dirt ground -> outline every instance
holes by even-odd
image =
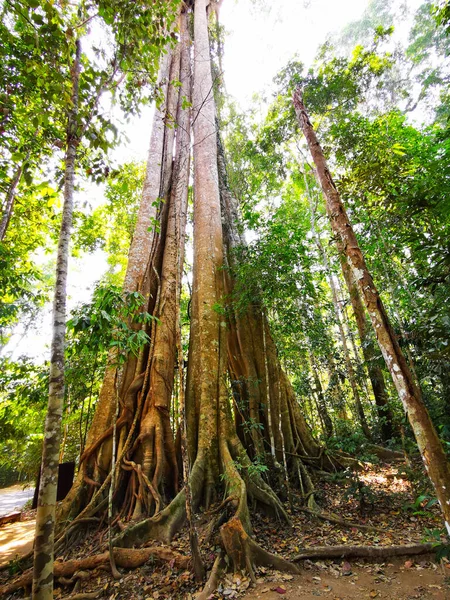
[[[293,497],[291,506],[287,509],[292,522],[291,527],[256,512],[252,513],[254,537],[261,546],[290,560],[300,553],[317,547],[343,545],[388,547],[392,545],[417,544],[429,538],[430,532],[442,530],[442,521],[438,506],[430,501],[431,493],[419,496],[418,484],[409,480],[399,465],[372,465],[359,472],[357,480],[340,476],[316,481],[319,509],[345,520],[345,524],[321,519],[303,510],[300,499]],[[447,558],[437,565],[432,555],[367,561],[361,559],[307,560],[297,563],[301,569],[301,575],[292,576],[262,568],[256,568],[257,586],[252,588],[247,574],[225,575],[218,589],[209,599],[275,600],[281,597],[293,600],[307,600],[319,597],[332,600],[386,600],[450,600],[450,563]],[[121,569],[121,579],[113,580],[108,570],[100,569],[90,572],[90,577],[82,582],[79,592],[95,594],[109,600],[194,600],[203,585],[196,583],[191,570],[178,570],[170,563],[157,564],[150,561],[141,567],[130,571]],[[61,559],[81,558],[105,551],[106,540],[104,527],[79,530],[76,539],[70,539]],[[8,528],[0,528],[0,539],[5,538],[6,551],[25,552],[23,542],[32,538],[34,513],[30,511],[23,516],[29,521],[13,524],[24,528],[22,539],[11,531],[7,540]],[[220,546],[219,535],[213,536],[206,544],[203,539],[209,516],[200,514],[196,518],[204,563],[207,569],[211,568]],[[169,546],[182,554],[189,554],[188,530],[186,526]],[[74,586],[56,582],[54,600],[65,599],[74,593]],[[13,572],[3,570],[0,574],[0,586]],[[1,561],[8,563],[8,555],[0,548]],[[16,592],[6,598],[23,598],[23,592]]]
[[[0,527],[0,568],[7,565],[11,561],[15,559],[17,555],[22,556],[26,554],[32,549],[34,536],[35,524],[35,520],[28,520],[8,524]]]
[[[411,600],[415,599],[426,600],[450,600],[450,565],[437,565],[430,556],[419,560],[395,559],[391,562],[379,564],[358,561],[354,563],[345,561],[309,562],[298,577],[277,573],[267,577],[253,589],[249,590],[243,597],[247,600],[278,600],[282,598],[293,600],[314,600],[318,597],[333,600],[368,600],[372,599]],[[227,591],[225,587],[222,591],[222,597],[234,597],[229,594],[223,595]],[[347,569],[342,568],[343,563]]]
[[[35,528],[34,511],[24,511],[20,521],[0,526],[0,569],[18,556],[22,556],[28,553],[32,548]],[[18,510],[20,511],[26,502],[33,497],[34,491],[33,487],[24,488],[22,484],[18,484],[7,488],[0,489],[0,515],[6,515]]]

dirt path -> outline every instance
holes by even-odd
[[[18,555],[22,556],[26,554],[32,549],[34,536],[35,524],[35,520],[27,520],[5,525],[0,528],[0,567],[6,565]]]
[[[34,519],[28,520],[7,524],[0,527],[0,567],[6,565],[18,555],[22,556],[28,553],[32,548],[34,535],[35,523]],[[6,515],[16,511],[20,511],[23,506],[29,499],[33,497],[34,491],[32,487],[24,489],[22,485],[15,485],[0,490],[0,516]]]
[[[244,597],[247,600],[279,600],[283,597],[287,600],[314,600],[318,597],[333,600],[369,600],[373,599],[408,600],[450,600],[450,575],[449,562],[442,566],[432,562],[432,557],[420,560],[414,561],[397,559],[381,564],[359,562],[351,563],[341,561],[332,563],[328,562],[309,563],[299,576],[294,577],[277,573],[247,592]],[[235,595],[224,588],[223,597],[231,598]]]
[[[22,485],[18,484],[7,488],[0,489],[0,516],[6,515],[16,510],[20,510],[27,501],[33,497],[34,493],[34,487],[29,487],[24,490]]]

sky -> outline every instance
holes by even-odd
[[[242,109],[249,108],[254,94],[264,92],[270,93],[272,79],[294,54],[306,65],[311,64],[318,48],[331,32],[339,32],[347,23],[360,19],[370,0],[224,0],[220,12],[220,21],[226,32],[223,65],[226,90]],[[71,259],[68,286],[68,306],[69,310],[78,304],[89,300],[94,285],[101,277],[106,265],[104,256],[99,252],[84,259]],[[12,351],[15,358],[21,354],[26,354],[40,361],[48,359],[51,327],[50,308],[43,312],[39,330],[18,331],[7,349],[7,353]],[[151,128],[152,110],[148,107],[140,116],[132,119],[126,126],[126,133],[129,141],[114,152],[118,161],[146,160]],[[83,193],[96,204],[102,192],[98,189],[90,189]],[[421,0],[407,0],[407,4],[415,8]]]
[[[306,65],[311,64],[319,45],[323,43],[330,32],[338,31],[349,22],[356,20],[361,16],[368,4],[368,0],[276,0],[272,3],[265,0],[224,0],[220,13],[220,21],[228,34],[225,44],[224,66],[227,91],[242,105],[246,105],[253,94],[268,86],[275,75],[296,53]]]
[[[269,88],[273,78],[282,67],[297,53],[305,64],[311,64],[319,45],[323,43],[329,33],[338,31],[349,22],[358,19],[363,13],[368,4],[368,0],[276,0],[272,2],[265,0],[223,0],[220,12],[220,21],[226,32],[223,63],[225,84],[227,91],[243,109],[250,106],[253,95]],[[151,110],[146,110],[140,117],[132,120],[126,129],[130,142],[120,149],[120,153],[138,160],[145,160],[147,151],[151,125]]]

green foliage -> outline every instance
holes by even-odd
[[[71,318],[67,324],[69,334],[68,353],[69,362],[74,358],[83,362],[87,355],[92,353],[106,355],[113,347],[117,352],[117,360],[120,365],[130,352],[136,355],[144,344],[148,342],[148,336],[142,327],[149,323],[154,317],[148,313],[141,310],[145,302],[144,297],[138,292],[131,292],[123,293],[119,287],[110,285],[100,285],[94,292],[92,303],[83,305],[74,311]]]
[[[132,1],[101,0],[90,3],[55,3],[48,0],[13,0],[2,7],[0,23],[0,121],[1,146],[0,157],[0,194],[3,217],[7,212],[6,200],[19,174],[8,234],[0,251],[3,280],[0,284],[3,296],[0,300],[0,323],[2,342],[6,341],[10,329],[21,316],[25,317],[40,307],[45,299],[45,277],[35,260],[36,252],[49,246],[59,226],[60,210],[55,189],[63,186],[65,150],[69,136],[77,138],[77,172],[99,184],[110,174],[109,153],[120,139],[118,128],[100,102],[107,92],[109,104],[116,103],[129,113],[138,111],[140,105],[160,94],[156,84],[159,59],[167,44],[174,42],[175,34],[170,32],[180,0],[158,0],[146,9]],[[75,212],[75,222],[80,224],[79,249],[92,249],[98,242],[99,232],[94,232],[100,214],[88,214],[78,207]],[[71,110],[71,71],[76,45],[81,40],[82,51],[77,121],[72,131],[68,132],[68,116]],[[127,239],[122,243],[118,231],[111,244],[127,245]],[[132,231],[133,223],[128,222],[128,232]],[[122,255],[115,264],[124,264]]]
[[[441,561],[443,559],[448,559],[450,556],[450,544],[446,543],[443,543],[443,539],[448,541],[448,533],[445,528],[440,530],[436,528],[434,529],[425,528],[425,535],[423,541],[426,543],[432,543],[436,558],[437,561]]]
[[[294,86],[303,86],[305,102],[312,122],[319,130],[319,135],[360,244],[388,310],[400,344],[416,368],[428,407],[435,422],[449,427],[450,388],[448,384],[450,317],[448,299],[450,293],[449,246],[449,151],[448,38],[443,28],[436,24],[431,3],[425,2],[416,14],[406,46],[391,43],[394,10],[384,1],[373,2],[354,31],[356,46],[338,40],[324,44],[310,72],[294,57],[275,79],[278,89],[261,124],[257,122],[254,111],[239,115],[231,106],[226,146],[230,159],[230,181],[247,225],[253,230],[250,247],[236,251],[236,271],[243,304],[259,300],[267,311],[283,363],[310,417],[317,423],[318,411],[311,399],[317,388],[312,371],[311,357],[320,376],[321,384],[337,433],[329,443],[353,453],[361,451],[360,438],[350,418],[348,432],[343,419],[350,390],[331,303],[329,282],[312,233],[312,221],[327,255],[333,278],[342,282],[339,265],[323,207],[323,200],[307,163],[308,155],[298,133],[291,97]],[[392,410],[399,421],[403,415],[389,377],[385,377]],[[365,395],[367,373],[356,364],[354,368]],[[342,307],[350,302],[345,290],[337,295]],[[374,409],[365,401],[365,409],[370,423]],[[349,331],[355,338],[356,326],[350,314]],[[374,359],[385,370],[383,359],[376,353]],[[302,171],[306,172],[310,198],[306,189]],[[424,111],[411,114],[417,105]],[[355,353],[362,349],[357,341]]]
[[[102,381],[108,356],[120,368],[128,353],[137,354],[144,344],[148,343],[147,326],[153,317],[143,310],[144,298],[137,292],[123,294],[119,286],[101,285],[95,289],[92,301],[74,310],[67,325],[66,366],[66,396],[63,426],[65,433],[65,459],[76,460],[84,443]],[[43,429],[48,397],[48,364],[37,366],[28,359],[13,361],[2,358],[0,376],[0,482],[4,476],[9,484],[18,479],[34,480],[40,463]],[[110,351],[114,352],[115,360],[111,355]]]
[[[36,476],[39,466],[41,457],[42,429],[46,411],[48,394],[48,365],[35,365],[28,359],[23,358],[14,362],[4,357],[1,361],[0,379],[0,484],[13,483],[18,480],[33,480]]]
[[[367,440],[360,430],[356,430],[352,422],[344,420],[337,420],[335,428],[336,434],[327,440],[327,445],[330,450],[340,450],[352,456],[357,456],[362,460],[375,463],[378,462],[378,458],[367,450]]]
[[[239,459],[234,460],[234,464],[238,471],[245,473],[246,476],[250,477],[260,476],[268,471],[268,467],[264,461],[264,457],[257,455],[253,461],[248,461],[248,457],[246,455]]]
[[[427,494],[420,494],[413,503],[405,504],[402,508],[406,511],[411,512],[415,516],[429,516],[433,514],[426,510],[435,505],[438,501],[436,497],[431,497]]]
[[[447,35],[450,33],[450,4],[449,0],[442,0],[438,5],[433,7],[433,10],[437,24],[443,27]]]
[[[105,201],[93,210],[85,211],[77,211],[74,216],[76,227],[74,238],[74,245],[79,251],[91,252],[100,247],[106,252],[109,268],[106,276],[108,281],[115,285],[120,285],[125,275],[129,247],[133,236],[145,173],[145,164],[131,163],[122,164],[120,168],[110,174],[106,182]]]
[[[429,480],[423,469],[413,464],[412,465],[404,464],[398,470],[398,476],[402,477],[403,476],[410,482],[415,492],[416,498],[422,498],[419,504],[425,499],[430,498],[432,493]]]

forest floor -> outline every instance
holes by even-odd
[[[253,513],[254,537],[260,545],[291,560],[302,551],[320,546],[353,545],[384,547],[423,542],[429,530],[441,530],[442,523],[437,504],[427,507],[431,497],[418,497],[417,489],[403,471],[403,464],[368,466],[356,477],[339,475],[317,482],[317,500],[321,510],[358,525],[377,528],[372,530],[339,525],[325,521],[303,511],[294,498],[289,510],[292,521],[291,527]],[[439,600],[450,599],[450,563],[446,558],[437,564],[432,554],[418,556],[391,558],[387,556],[368,561],[363,559],[303,560],[297,563],[302,573],[294,576],[262,568],[256,570],[257,584],[254,588],[246,575],[226,575],[215,594],[209,598],[244,598],[248,600],[273,600],[282,596],[290,600],[321,597],[333,600],[382,599],[390,598],[394,600],[430,599]],[[157,600],[193,598],[200,589],[189,570],[176,570],[172,563],[158,564],[148,562],[141,567],[130,571],[122,570],[122,579],[114,581],[106,570],[93,571],[90,578],[81,583],[82,592],[98,591],[99,595],[109,599]],[[69,549],[62,559],[79,558],[104,551],[105,541],[104,531],[92,534],[81,543]],[[207,547],[201,546],[207,569],[211,567],[218,549],[218,541],[213,539]],[[189,554],[187,530],[183,530],[172,542],[171,547],[183,554]],[[60,586],[55,589],[55,599],[69,598],[71,587]],[[202,528],[206,521],[200,517],[197,523],[201,542]],[[0,586],[8,575],[4,570],[0,575]],[[7,598],[23,598],[22,594],[17,592]]]
[[[301,575],[293,577],[275,573],[244,595],[245,600],[274,600],[282,598],[289,600],[314,600],[318,597],[333,600],[369,600],[373,599],[410,600],[416,599],[425,600],[448,600],[450,596],[450,570],[443,565],[437,565],[432,559],[432,555],[412,560],[398,558],[378,563],[361,561],[351,562],[349,570],[343,572],[344,561],[324,561],[312,562],[302,567]]]

